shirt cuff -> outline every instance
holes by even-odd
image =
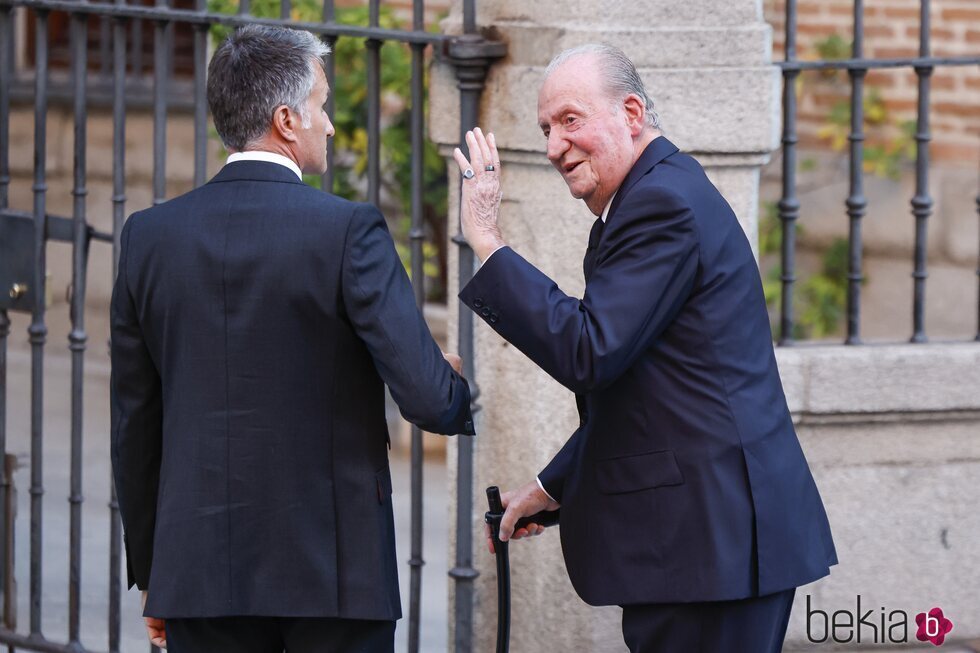
[[[485,264],[495,253],[507,245],[500,245],[489,254],[481,263],[481,265]]]
[[[536,477],[536,481],[538,485],[542,492],[544,492],[547,497],[551,500],[557,502],[547,491],[544,487],[539,477]]]

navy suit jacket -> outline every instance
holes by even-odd
[[[604,224],[596,220],[585,259],[586,288],[583,299],[566,296],[555,283],[509,248],[498,249],[460,294],[462,301],[486,319],[491,327],[577,396],[581,425],[539,477],[547,491],[562,505],[560,530],[567,571],[582,599],[596,605],[729,600],[764,595],[801,585],[826,575],[836,556],[825,511],[797,438],[778,375],[759,271],[749,244],[733,212],[693,158],[680,153],[665,137],[658,137],[647,147],[619,188]]]
[[[207,184],[169,202],[135,214],[126,222],[111,309],[112,464],[125,536],[130,584],[150,591],[145,614],[161,617],[206,617],[248,615],[397,619],[400,615],[392,514],[384,383],[407,419],[435,433],[473,433],[468,384],[448,366],[416,307],[413,292],[381,214],[371,205],[348,202],[303,184],[289,169],[274,163],[245,161],[228,164]]]

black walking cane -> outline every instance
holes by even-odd
[[[485,520],[491,530],[495,552],[497,575],[498,601],[498,620],[496,653],[509,653],[510,617],[510,572],[508,542],[502,542],[499,538],[500,524],[504,513],[499,488],[495,486],[491,486],[486,489],[489,507],[489,511],[485,515]],[[532,523],[545,527],[558,524],[560,510],[542,511],[530,516],[521,518],[516,522],[515,531]]]

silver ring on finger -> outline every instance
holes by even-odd
[[[493,172],[495,170],[495,166],[491,164],[489,164],[485,166],[485,171],[489,172]]]
[[[462,176],[466,179],[471,179],[475,176],[475,172],[472,168],[468,168],[463,171]]]

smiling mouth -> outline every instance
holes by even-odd
[[[565,165],[564,168],[564,173],[566,174],[570,173],[578,167],[583,162],[579,161],[574,163]]]

